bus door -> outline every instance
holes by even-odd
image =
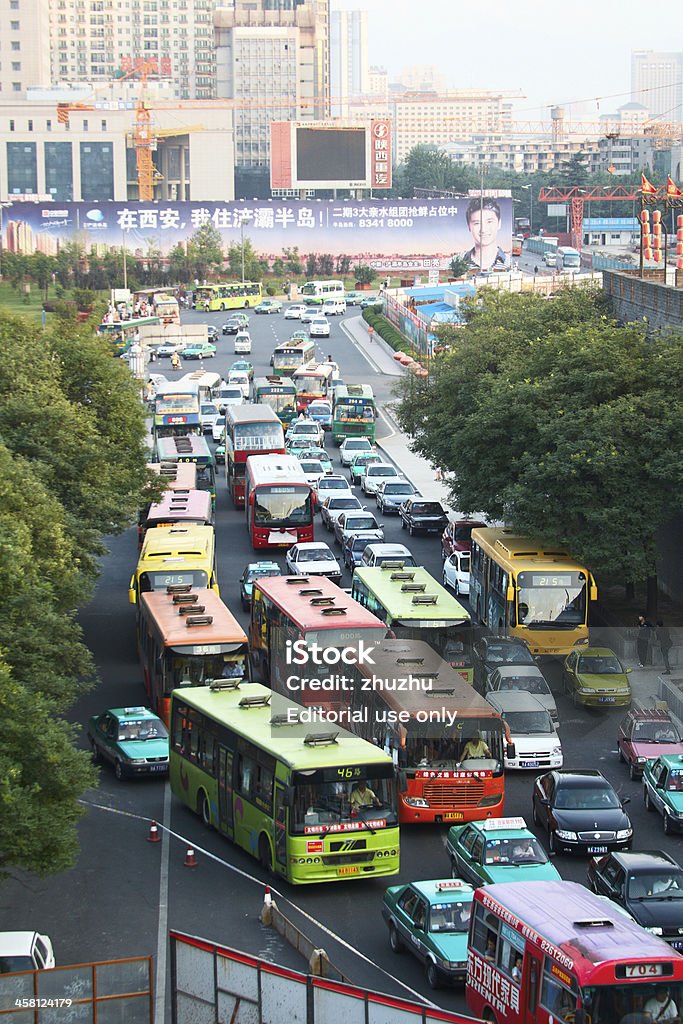
[[[287,826],[287,808],[286,791],[284,785],[280,782],[276,780],[275,789],[274,814],[275,837],[275,859],[276,863],[286,869],[286,848]]]
[[[524,963],[524,981],[522,995],[521,1020],[531,1024],[536,1021],[539,1002],[539,990],[542,966],[540,958],[527,942]]]
[[[218,748],[218,759],[217,772],[219,829],[233,839],[234,828],[233,809],[233,751],[221,745]]]

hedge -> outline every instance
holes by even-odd
[[[381,305],[375,305],[366,308],[362,314],[363,318],[369,326],[373,328],[382,339],[395,351],[413,355],[415,350],[409,342],[393,324],[381,314]]]

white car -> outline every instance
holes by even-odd
[[[0,933],[0,974],[27,972],[35,970],[51,969],[55,967],[55,958],[51,941],[48,936],[40,934],[34,931],[9,931]]]
[[[458,595],[468,596],[470,588],[470,551],[455,551],[443,563],[443,585],[450,588]]]
[[[550,715],[537,698],[526,692],[520,691],[498,692],[487,694],[486,699],[495,710],[499,712],[509,729],[514,750],[514,757],[504,756],[504,765],[506,769],[520,769],[542,771],[563,767],[563,754],[560,739]]]
[[[219,414],[212,428],[212,437],[214,442],[219,443],[224,440],[224,436],[226,420],[225,415]]]
[[[310,323],[309,331],[311,338],[316,337],[324,337],[330,335],[330,325],[326,315],[318,315]]]
[[[248,398],[250,391],[250,382],[248,373],[245,371],[231,371],[228,378],[228,384],[238,386],[240,387],[244,398]]]
[[[547,267],[557,267],[557,253],[550,251],[546,251],[543,255],[543,261]]]
[[[346,313],[346,300],[343,298],[330,298],[323,301],[322,312],[326,315],[342,315]]]
[[[222,386],[219,393],[218,402],[219,411],[224,412],[229,405],[243,404],[245,396],[241,384],[235,383]]]
[[[339,449],[341,465],[346,467],[350,466],[353,459],[359,452],[368,451],[373,451],[375,448],[374,444],[367,438],[362,437],[358,438],[349,437],[344,440]]]
[[[320,447],[324,447],[324,439],[325,433],[323,428],[316,422],[307,418],[294,420],[288,427],[286,433],[286,441],[289,442],[297,438],[303,438]]]
[[[312,459],[300,458],[299,460],[307,481],[312,487],[317,487],[318,482],[325,477],[325,469],[321,462],[317,459]]]
[[[533,695],[549,713],[554,723],[559,721],[558,711],[555,700],[548,683],[540,669],[534,665],[514,665],[502,665],[492,671],[485,682],[484,694],[517,691],[523,691]]]
[[[284,311],[284,319],[300,319],[302,312],[309,308],[302,304],[295,304],[290,306]]]
[[[330,547],[324,542],[304,542],[295,544],[287,550],[286,561],[289,572],[295,575],[309,575],[324,576],[338,583],[342,576],[342,570]]]
[[[367,467],[361,483],[362,489],[366,495],[376,494],[378,488],[380,484],[389,478],[399,478],[400,475],[397,469],[389,463],[378,462],[372,464]]]
[[[305,306],[301,312],[299,318],[302,323],[309,323],[316,317],[320,315],[320,311],[319,307],[315,305]]]
[[[353,495],[348,481],[345,477],[334,475],[327,475],[319,481],[316,489],[318,498],[318,511],[322,503],[328,496]]]
[[[202,425],[203,433],[212,432],[215,423],[219,416],[219,412],[217,406],[211,402],[202,402],[200,408],[200,420]]]
[[[349,491],[345,492],[340,491],[339,495],[328,495],[321,503],[320,508],[323,524],[328,531],[333,531],[335,522],[342,512],[355,510],[360,511],[366,510],[359,499]]]
[[[249,332],[245,331],[240,331],[235,335],[234,346],[234,353],[247,354],[251,353],[252,349],[252,342]]]

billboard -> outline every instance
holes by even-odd
[[[349,188],[391,188],[391,126],[389,118],[378,118],[365,123],[338,120],[314,122],[271,122],[271,189]]]
[[[504,269],[510,260],[512,235],[512,199],[467,197],[442,200],[260,200],[224,203],[187,201],[163,203],[124,202],[84,203],[11,203],[2,210],[3,249],[26,254],[41,252],[54,256],[66,242],[80,242],[86,252],[102,256],[109,250],[120,251],[123,245],[135,259],[166,257],[177,244],[185,245],[202,225],[211,224],[219,233],[225,251],[247,238],[260,258],[271,264],[289,249],[297,248],[303,262],[309,254],[349,257],[352,265],[364,262],[378,271],[417,273],[447,269],[454,255],[464,256],[473,267],[478,266],[478,244],[484,269]],[[484,229],[478,229],[483,214]]]

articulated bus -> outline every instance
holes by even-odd
[[[325,299],[332,298],[344,298],[345,293],[344,282],[339,280],[334,280],[330,281],[307,281],[299,290],[302,299],[308,305],[321,305]]]
[[[393,763],[389,755],[343,729],[313,728],[297,719],[304,709],[278,696],[278,713],[271,707],[272,691],[258,684],[222,681],[211,686],[176,690],[171,698],[170,783],[172,792],[205,821],[260,861],[263,867],[297,885],[394,875],[399,871],[399,836]],[[361,782],[366,782],[377,798],[377,805],[367,809],[354,796]]]
[[[284,433],[282,424],[276,412],[267,404],[248,403],[228,406],[225,412],[225,468],[226,484],[235,507],[243,507],[245,502],[246,470],[247,459],[254,454],[285,453]]]
[[[198,434],[202,432],[198,391],[194,385],[186,380],[180,380],[163,383],[157,392],[154,402],[153,429],[153,438],[155,445],[160,438]]]
[[[333,396],[333,417],[332,434],[335,445],[339,446],[348,437],[367,437],[374,442],[376,413],[375,399],[372,387],[364,384],[334,385]]]
[[[328,363],[319,363],[313,362],[294,370],[293,377],[296,389],[296,396],[297,412],[302,413],[313,400],[327,398],[334,386],[334,375],[339,373],[336,364]]]
[[[352,581],[352,596],[381,619],[397,639],[424,640],[471,685],[474,681],[470,635],[470,616],[462,605],[422,567],[402,568],[397,562],[389,562],[378,568],[356,568]]]
[[[216,495],[215,460],[213,455],[204,436],[191,435],[185,436],[162,437],[158,439],[156,445],[156,455],[159,462],[169,463],[176,462],[181,463],[186,462],[195,464],[197,468],[197,485],[199,489],[208,491],[211,495],[213,508],[215,509]]]
[[[310,340],[297,340],[279,344],[273,352],[273,375],[280,377],[292,377],[297,369],[315,361],[315,344]]]
[[[381,642],[386,636],[386,626],[366,609],[362,607],[332,581],[316,576],[295,576],[259,577],[254,582],[251,617],[249,629],[250,678],[270,685],[272,689],[306,706],[323,706],[334,709],[345,706],[351,696],[331,684],[324,690],[316,684],[309,686],[307,681],[322,676],[343,676],[348,663],[341,661],[341,652],[346,648],[358,659],[365,651]],[[314,643],[328,651],[339,650],[338,665],[308,663],[308,655],[288,646],[288,642],[299,642],[304,650]]]
[[[214,525],[214,518],[210,493],[206,491],[194,489],[175,489],[166,491],[160,502],[150,504],[144,515],[139,516],[138,531],[138,548],[142,548],[144,537],[149,529],[183,525]]]
[[[147,592],[140,595],[137,629],[137,646],[143,672],[145,688],[153,710],[169,725],[171,692],[175,689],[194,686],[205,686],[213,679],[246,677],[247,638],[241,626],[216,593],[211,589],[195,590],[188,584],[170,586],[163,592]]]
[[[248,308],[256,305],[262,300],[262,283],[244,282],[231,282],[212,285],[203,285],[194,290],[194,305],[196,309],[208,311],[223,311],[231,309]]]
[[[308,483],[300,461],[293,456],[272,453],[268,455],[251,455],[246,462],[246,484],[245,497],[246,523],[254,549],[270,547],[288,548],[295,543],[314,540],[315,497],[312,488]]]
[[[683,958],[662,939],[636,923],[616,905],[572,881],[537,881],[488,884],[475,891],[469,936],[466,996],[469,1010],[479,1018],[501,1024],[621,1024],[651,1021],[679,1021],[678,1011],[683,1004]]]
[[[254,403],[270,406],[274,411],[283,425],[291,423],[296,416],[296,390],[293,380],[287,377],[270,376],[256,378],[253,385]]]
[[[349,696],[352,711],[348,728],[391,753],[398,767],[399,819],[401,823],[456,823],[501,817],[504,806],[504,753],[506,748],[505,727],[498,712],[426,643],[420,641],[386,640],[372,650],[367,665],[360,663],[348,670],[352,681]],[[489,747],[490,757],[472,759],[464,755],[466,745],[477,732]]]
[[[517,637],[523,640],[535,655],[568,654],[578,644],[588,644],[590,604],[597,600],[597,588],[591,573],[562,550],[516,534],[512,530],[503,528],[480,528],[472,530],[469,602],[475,619],[497,634]]]
[[[128,350],[134,342],[139,341],[141,327],[158,326],[162,323],[158,316],[154,316],[127,320],[101,323],[97,330],[98,334],[105,337],[111,342],[114,353],[118,355]]]
[[[128,594],[130,604],[138,604],[140,594],[153,591],[165,591],[170,586],[189,586],[201,589],[211,588],[220,594],[217,578],[215,556],[215,534],[212,526],[175,526],[165,529],[156,529],[147,531],[136,568],[130,580]]]

